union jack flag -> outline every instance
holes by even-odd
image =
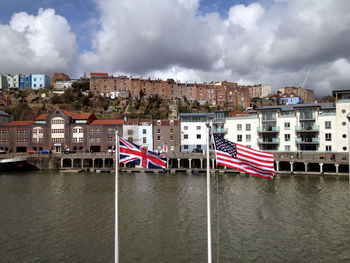
[[[128,141],[120,137],[119,138],[119,153],[120,163],[127,163],[132,164],[139,165],[144,168],[153,169],[165,169],[167,164],[166,162],[166,158],[163,158],[155,153],[147,150]]]

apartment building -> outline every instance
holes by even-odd
[[[180,136],[179,127],[179,121],[177,120],[154,120],[152,121],[153,125],[153,148],[155,152],[163,152],[172,153],[181,151],[179,146],[180,144],[179,134]]]
[[[206,149],[207,132],[206,128],[208,123],[216,116],[212,113],[185,113],[179,114],[180,130],[180,152],[192,151],[195,149]]]
[[[31,88],[32,90],[45,89],[49,89],[50,87],[51,81],[50,77],[44,74],[32,74],[31,77]]]
[[[56,82],[60,81],[60,82],[64,81],[68,81],[70,80],[69,76],[63,73],[54,73],[54,74],[51,79],[51,86],[54,87]]]
[[[59,109],[47,114],[42,114],[38,116],[31,121],[14,121],[0,126],[0,149],[10,152],[25,152],[29,150],[37,151],[50,149],[54,152],[59,153],[68,148],[76,151],[101,152],[106,151],[115,145],[114,135],[115,129],[118,129],[119,134],[122,135],[123,120],[97,120],[94,114],[88,113],[74,113]]]
[[[153,135],[152,122],[153,121],[149,120],[138,119],[138,120],[126,120],[123,126],[123,138],[138,145],[151,151],[153,151]]]
[[[28,75],[22,74],[20,76],[20,80],[19,84],[20,90],[24,90],[31,89],[32,85],[31,83],[32,79],[32,78],[31,74],[26,74]]]
[[[348,121],[347,116],[350,112],[350,103],[348,99],[350,96],[350,90],[346,91],[333,91],[333,95],[337,97],[337,103],[300,104],[294,105],[267,106],[248,113],[226,118],[225,127],[228,131],[225,138],[259,150],[268,151],[292,152],[299,151],[332,152],[348,152]]]

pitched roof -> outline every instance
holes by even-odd
[[[49,114],[41,114],[34,119],[35,120],[46,120],[46,119]]]
[[[75,120],[85,120],[89,119],[92,114],[93,113],[73,113],[66,110],[62,110],[62,112],[63,112],[70,117]]]
[[[32,124],[34,122],[32,121],[13,121],[4,125],[5,126],[28,126]]]
[[[90,123],[90,125],[120,125],[124,124],[124,120],[110,120],[104,119],[106,120],[95,120]]]

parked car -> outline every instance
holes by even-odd
[[[27,150],[27,154],[36,154],[37,152],[33,150]]]
[[[6,151],[2,150],[0,150],[0,154],[6,154]]]
[[[51,154],[51,150],[49,149],[47,150],[43,150],[39,151],[39,154]]]
[[[77,152],[74,150],[68,149],[64,149],[63,152],[65,154],[74,154]]]

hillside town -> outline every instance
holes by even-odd
[[[312,151],[317,152],[346,152],[348,147],[346,126],[350,105],[348,99],[350,92],[341,90],[334,91],[328,102],[315,103],[314,91],[298,87],[287,87],[279,89],[273,95],[270,86],[264,84],[245,86],[226,81],[207,83],[181,83],[171,79],[165,81],[118,76],[110,76],[106,73],[90,73],[89,78],[71,79],[64,73],[55,73],[51,79],[44,74],[18,75],[1,75],[0,150],[5,153],[39,152],[47,149],[55,153],[61,153],[68,149],[77,152],[106,152],[114,148],[114,132],[116,128],[122,137],[149,150],[165,153],[178,152],[202,152],[206,143],[206,122],[212,122],[212,133],[219,134],[228,139],[246,146],[265,151],[280,152]],[[344,127],[343,132],[337,131],[337,127]]]

